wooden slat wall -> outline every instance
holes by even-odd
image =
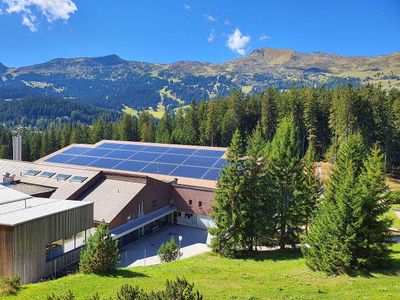
[[[0,276],[11,276],[13,272],[13,266],[12,268],[13,262],[12,249],[13,227],[6,226],[0,225]]]
[[[22,283],[33,282],[37,281],[48,274],[48,267],[46,267],[46,245],[60,239],[67,239],[79,232],[93,227],[93,205],[89,205],[60,213],[19,225],[14,228],[13,245],[13,255],[14,259],[13,266],[13,273],[21,276]],[[69,264],[68,260],[61,260],[58,269],[63,267]]]

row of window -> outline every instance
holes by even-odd
[[[49,178],[53,178],[57,180],[58,181],[66,181],[67,179],[71,177],[71,175],[67,174],[57,174],[53,172],[42,172],[37,170],[33,170],[31,169],[24,172],[24,175],[32,176],[36,176],[40,173],[39,177]],[[78,176],[73,176],[70,181],[73,182],[77,183],[81,183],[85,181],[87,178],[88,177]]]
[[[86,240],[95,232],[95,227],[81,232],[68,239],[62,239],[55,241],[50,244],[46,246],[46,262],[49,262],[69,252],[81,247],[85,245]]]
[[[201,208],[202,208],[202,201],[198,201],[198,207]],[[189,200],[189,206],[192,207],[193,207],[193,201],[191,200]]]

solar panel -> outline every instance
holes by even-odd
[[[160,174],[172,176],[179,176],[193,178],[200,178],[210,180],[217,180],[219,177],[220,169],[227,165],[227,161],[221,157],[226,153],[222,150],[202,149],[169,146],[147,145],[106,142],[95,147],[97,148],[80,146],[72,147],[60,153],[48,158],[47,162],[86,166],[99,168],[148,173],[153,174]]]
[[[87,156],[102,157],[112,152],[114,150],[110,149],[94,148],[95,149],[91,149],[88,151],[83,153],[83,155]]]
[[[196,151],[196,149],[184,148],[171,148],[167,151],[169,152],[167,153],[176,154],[191,155],[192,154]]]
[[[83,166],[87,166],[88,165],[98,159],[94,157],[79,156],[74,158],[69,161],[68,160],[68,164],[79,165]]]
[[[216,180],[218,179],[220,175],[221,169],[211,168],[210,168],[206,174],[201,178],[203,179],[212,180]]]
[[[211,157],[192,156],[183,162],[183,165],[194,166],[207,167],[211,167],[217,162],[218,158],[212,157]]]
[[[88,151],[88,148],[84,147],[73,147],[71,148],[70,148],[62,152],[64,154],[73,154],[77,155],[82,154],[87,151]]]
[[[151,152],[164,153],[171,149],[171,147],[157,146],[147,146],[144,150],[147,152]]]
[[[113,149],[117,149],[123,146],[123,144],[117,143],[102,143],[102,144],[96,147],[97,148],[102,148]]]
[[[158,157],[162,155],[160,153],[144,152],[137,152],[137,153],[133,155],[128,159],[131,160],[140,161],[144,161],[151,162],[158,158]]]
[[[123,162],[123,160],[114,159],[106,158],[99,158],[90,164],[89,166],[93,167],[102,168],[113,168],[119,164]]]
[[[105,157],[121,159],[126,159],[130,157],[137,152],[131,151],[117,150],[115,150],[105,155]]]
[[[117,169],[120,170],[133,171],[137,172],[144,168],[144,167],[148,165],[148,163],[147,162],[135,161],[124,161],[120,164],[119,164]]]
[[[164,154],[160,156],[155,160],[157,162],[175,164],[180,164],[184,161],[190,157],[188,156],[182,155],[168,154]]]
[[[139,145],[125,144],[121,147],[119,148],[122,150],[130,150],[139,151],[147,147],[145,146]]]
[[[161,174],[167,175],[171,172],[176,168],[176,165],[159,163],[151,163],[149,164],[140,171],[146,173]]]
[[[177,167],[174,171],[169,174],[175,176],[180,176],[192,178],[202,178],[205,173],[206,173],[208,169],[206,168],[200,167],[182,166]]]
[[[224,159],[220,158],[222,159],[220,159],[212,166],[215,168],[222,168],[228,165],[228,162]]]
[[[224,155],[225,151],[221,150],[212,150],[198,149],[200,150],[196,150],[196,151],[193,155],[199,156],[203,156],[218,157],[218,158]]]
[[[46,162],[59,163],[65,163],[70,160],[76,157],[77,156],[72,155],[58,154],[54,156],[47,159]]]

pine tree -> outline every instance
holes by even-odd
[[[303,159],[304,171],[304,193],[303,195],[304,199],[304,203],[302,206],[304,222],[306,228],[307,233],[308,225],[315,214],[321,191],[321,187],[320,180],[317,176],[316,171],[316,163],[317,157],[315,149],[313,143],[310,143],[305,156]]]
[[[303,169],[301,161],[297,130],[296,130],[293,119],[285,118],[280,121],[275,137],[272,141],[269,153],[267,169],[271,188],[270,196],[272,201],[276,201],[276,220],[278,228],[278,244],[282,250],[289,244],[293,246],[299,242],[299,236],[302,231],[301,228],[303,219],[302,217],[301,204],[303,199],[302,194],[304,189],[303,182]]]
[[[278,96],[278,93],[276,89],[268,88],[266,92],[262,95],[261,104],[261,124],[264,138],[270,141],[273,139],[276,129],[277,120],[278,118],[278,114],[276,100]]]
[[[118,124],[118,133],[119,139],[126,141],[132,141],[136,140],[136,134],[134,129],[134,125],[132,119],[128,114],[124,114],[122,118]]]
[[[91,273],[100,274],[106,274],[111,272],[115,270],[116,266],[119,262],[120,258],[118,246],[118,242],[113,240],[109,231],[107,224],[103,221],[97,226],[96,231],[87,241],[85,247],[81,253],[80,258],[80,263],[79,267],[81,272],[85,274]]]
[[[165,144],[171,143],[171,138],[172,126],[170,117],[169,113],[166,109],[162,118],[161,118],[157,128],[156,137],[156,142],[159,143],[167,143]]]
[[[214,146],[216,143],[216,138],[218,130],[218,127],[217,118],[213,102],[208,102],[207,110],[206,131],[206,136],[210,146]]]
[[[307,263],[312,269],[319,270],[329,273],[337,273],[348,272],[377,265],[388,260],[388,245],[389,241],[388,230],[389,224],[387,220],[382,219],[383,214],[388,211],[388,202],[390,198],[390,194],[384,180],[384,166],[383,159],[378,149],[374,148],[368,158],[360,161],[360,156],[355,154],[360,154],[362,149],[360,136],[349,136],[347,143],[343,144],[339,150],[337,162],[334,167],[331,179],[327,187],[327,191],[317,211],[315,219],[311,223],[309,232],[305,237],[302,249]]]
[[[208,229],[213,236],[211,246],[214,251],[224,256],[231,257],[235,255],[240,239],[240,208],[238,206],[242,201],[244,187],[243,182],[243,168],[241,158],[243,154],[243,148],[241,136],[238,129],[236,130],[232,139],[232,142],[227,152],[227,160],[229,164],[223,170],[221,176],[218,181],[213,210],[213,216],[216,227]]]
[[[355,252],[357,259],[357,265],[369,268],[381,265],[389,260],[389,255],[388,246],[391,240],[389,233],[389,228],[391,224],[390,220],[384,219],[384,214],[388,212],[390,208],[389,204],[392,197],[392,194],[385,181],[384,170],[384,158],[379,148],[374,145],[370,154],[364,163],[362,172],[359,177],[359,204],[360,208],[358,217],[361,219],[358,229],[358,237]]]

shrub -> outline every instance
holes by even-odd
[[[10,277],[0,277],[0,296],[16,295],[21,286],[20,281],[20,277],[18,276],[14,276]]]
[[[180,258],[182,255],[174,237],[172,236],[170,240],[164,244],[161,245],[158,251],[158,257],[159,255],[161,261],[164,262],[168,262],[173,261]]]
[[[75,297],[73,293],[69,290],[68,290],[67,294],[62,296],[57,296],[53,293],[52,295],[47,297],[47,300],[75,300]]]
[[[80,271],[85,274],[91,273],[100,274],[106,274],[111,272],[115,270],[116,266],[120,261],[120,258],[118,246],[118,242],[113,240],[109,231],[107,225],[103,220],[98,226],[94,235],[90,237],[86,244],[85,248],[82,252],[80,256]]]
[[[177,277],[175,281],[171,281],[167,280],[166,287],[165,291],[159,292],[160,299],[169,300],[199,300],[203,299],[202,295],[198,291],[194,291],[194,284],[189,283],[185,278],[181,278]]]

